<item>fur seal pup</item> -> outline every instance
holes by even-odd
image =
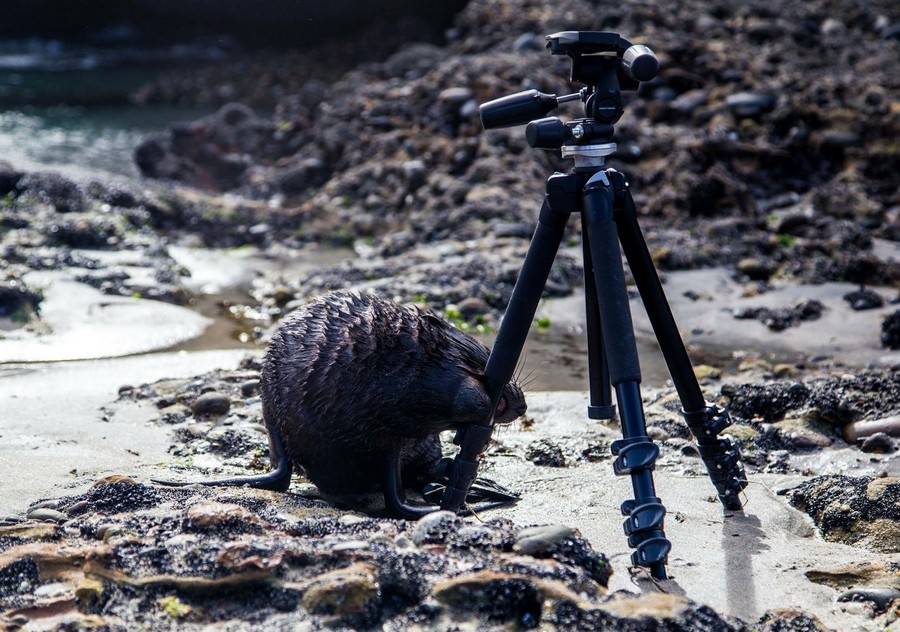
[[[339,497],[382,491],[388,512],[409,519],[428,512],[405,503],[401,481],[411,487],[439,480],[442,456],[439,433],[487,419],[490,403],[482,375],[490,352],[483,344],[431,313],[373,296],[350,292],[332,292],[321,297],[287,316],[271,339],[265,354],[260,382],[263,417],[268,431],[272,469],[268,474],[201,482],[208,485],[245,485],[284,492],[289,487],[293,466],[302,471],[325,495]],[[524,393],[512,381],[504,387],[494,418],[497,423],[510,423],[526,411]],[[155,481],[166,484],[193,484]]]

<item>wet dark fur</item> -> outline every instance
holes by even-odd
[[[481,375],[490,353],[484,345],[432,314],[372,296],[345,292],[329,294],[292,313],[274,334],[265,357],[261,380],[263,415],[270,434],[280,436],[289,460],[326,494],[353,494],[379,490],[384,463],[389,456],[399,454],[404,484],[433,480],[441,452],[438,432],[485,420],[490,404]],[[513,382],[506,386],[494,421],[510,422],[526,411],[523,393]]]

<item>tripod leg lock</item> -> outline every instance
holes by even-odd
[[[701,440],[705,438],[714,439],[732,423],[732,421],[726,409],[714,404],[708,404],[707,407],[698,411],[681,411],[682,416],[694,435]]]
[[[652,566],[658,564],[664,564],[671,549],[671,542],[664,537],[654,537],[641,542],[631,556],[632,565],[637,566]]]
[[[732,422],[727,410],[711,403],[703,410],[690,412],[682,411],[685,421],[698,441],[697,448],[722,503],[729,510],[741,510],[742,504],[739,494],[749,485],[738,448],[729,437],[721,438],[717,436],[726,429]]]
[[[628,517],[623,523],[623,529],[628,538],[628,545],[636,551],[631,555],[632,564],[645,566],[665,562],[671,547],[669,540],[665,537],[663,530],[666,511],[658,497],[649,497],[641,500],[639,506],[637,500],[626,500],[621,506],[622,513]]]
[[[644,469],[652,470],[659,453],[659,447],[647,437],[640,437],[632,439],[622,439],[614,441],[611,445],[611,452],[618,456],[613,463],[614,474],[618,476],[629,475],[635,470]]]

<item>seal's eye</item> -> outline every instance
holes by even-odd
[[[498,415],[502,415],[506,411],[508,407],[508,403],[505,396],[501,396],[497,406],[496,413]]]

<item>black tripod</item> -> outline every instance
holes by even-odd
[[[730,510],[741,510],[740,492],[748,485],[738,451],[729,438],[718,437],[731,421],[725,410],[704,400],[639,226],[635,206],[624,175],[612,169],[604,169],[605,156],[614,152],[613,125],[624,111],[620,90],[632,90],[656,76],[659,61],[647,46],[634,46],[613,32],[560,32],[547,37],[552,54],[565,54],[572,58],[572,80],[587,85],[578,94],[558,97],[531,90],[492,101],[481,106],[482,121],[486,129],[527,123],[526,137],[532,148],[561,148],[563,155],[574,158],[575,170],[550,176],[536,229],[485,370],[494,410],[502,389],[513,375],[570,215],[578,212],[582,225],[590,394],[589,419],[609,419],[615,416],[610,387],[615,389],[623,437],[612,444],[615,475],[630,475],[635,496],[621,505],[633,564],[647,566],[655,578],[666,578],[665,564],[671,545],[664,533],[665,508],[655,491],[652,473],[659,449],[647,435],[639,387],[641,376],[621,257],[624,252],[682,404],[683,412],[722,504]],[[492,419],[463,428],[455,439],[460,445],[442,501],[442,508],[456,511],[462,506],[477,469],[479,458],[491,436]],[[586,118],[564,123],[557,118],[541,118],[564,101],[583,100]]]

